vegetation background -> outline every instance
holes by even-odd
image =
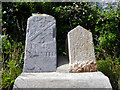
[[[98,66],[98,70],[102,72],[107,76],[109,77],[111,83],[114,90],[118,90],[119,81],[120,75],[120,7],[118,4],[118,8],[114,8],[114,10],[109,4],[109,11],[107,11],[101,8],[96,4],[93,9],[93,5],[92,7],[89,2],[80,2],[76,3],[72,2],[66,3],[58,2],[60,3],[52,2],[6,2],[2,3],[2,13],[3,17],[2,18],[2,22],[3,26],[2,27],[2,35],[3,33],[2,40],[3,44],[2,49],[2,59],[3,57],[2,65],[3,63],[2,70],[2,89],[4,89],[11,90],[13,86],[15,79],[19,76],[23,69],[24,58],[25,40],[26,30],[27,20],[32,14],[33,13],[38,13],[42,14],[43,13],[51,15],[55,17],[57,22],[57,49],[58,55],[66,55],[65,46],[65,42],[67,35],[67,33],[78,25],[80,25],[90,31],[93,35],[95,54]]]

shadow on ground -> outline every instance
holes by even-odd
[[[69,71],[69,66],[68,62],[69,64],[68,57],[66,56],[58,56],[57,62],[58,60],[57,64],[58,62],[57,68],[57,72],[66,73],[70,72]]]

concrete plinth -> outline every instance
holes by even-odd
[[[22,88],[26,89],[27,88],[31,89],[30,88],[34,89],[32,88],[38,88],[42,90],[46,88],[48,90],[48,88],[53,89],[54,89],[58,90],[59,88],[67,90],[71,88],[73,89],[77,88],[78,89],[85,88],[83,89],[87,88],[91,90],[95,89],[100,90],[98,89],[103,89],[112,90],[112,88],[109,80],[108,77],[106,77],[103,73],[99,72],[93,72],[77,73],[63,73],[55,72],[52,72],[48,73],[22,73],[15,81],[14,86],[14,90],[20,89]]]

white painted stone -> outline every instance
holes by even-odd
[[[23,73],[16,79],[14,85],[14,89],[12,90],[15,90],[23,88],[39,88],[39,90],[42,90],[46,88],[49,90],[48,88],[53,88],[57,90],[60,88],[67,90],[70,90],[68,89],[73,88],[72,90],[75,88],[75,89],[77,88],[81,89],[79,88],[87,88],[91,90],[91,89],[94,90],[95,89],[99,90],[99,88],[103,88],[102,90],[106,89],[108,90],[112,90],[112,88],[108,78],[103,74],[100,72],[95,72],[79,73],[63,73],[52,72],[48,73]]]
[[[43,14],[34,14],[34,15],[29,18],[28,18],[26,34],[26,40],[25,53],[24,66],[24,70],[22,71],[27,72],[43,72],[56,71],[56,22],[55,18],[49,15]]]
[[[69,58],[69,64],[71,68],[75,68],[73,67],[75,64],[82,65],[80,64],[84,65],[89,61],[94,61],[95,63],[95,58],[94,51],[93,42],[92,33],[80,26],[78,26],[69,32],[68,33],[68,42]]]

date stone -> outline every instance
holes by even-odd
[[[56,71],[56,22],[55,18],[49,15],[43,14],[36,14],[34,15],[29,18],[28,19],[27,23],[26,38],[25,53],[24,68],[23,72],[47,72]]]

